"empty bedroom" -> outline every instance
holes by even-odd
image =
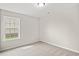
[[[79,56],[79,3],[0,3],[0,56]]]

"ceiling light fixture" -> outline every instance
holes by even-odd
[[[36,3],[36,6],[39,7],[43,7],[47,4],[43,3]]]

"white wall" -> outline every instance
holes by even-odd
[[[21,22],[21,39],[14,40],[6,41],[1,41],[2,44],[1,45],[2,50],[3,50],[16,47],[23,45],[29,44],[39,41],[39,19],[38,18],[30,17],[30,16],[17,13],[5,10],[1,10],[1,16],[8,15],[6,16],[16,17],[20,18]],[[2,18],[1,20],[3,20]]]
[[[55,11],[49,14],[49,15],[45,17],[40,19],[40,40],[44,42],[46,42],[50,44],[65,48],[72,50],[77,51],[79,52],[79,5],[77,4],[54,4],[53,7],[54,5],[53,11]]]

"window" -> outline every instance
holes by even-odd
[[[1,30],[2,34],[2,40],[11,40],[20,39],[20,19],[16,17],[4,16],[3,15],[2,22],[2,32]]]

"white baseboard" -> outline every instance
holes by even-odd
[[[34,41],[36,42],[31,42],[26,44],[22,44],[17,46],[9,47],[2,49],[1,47],[0,52],[1,52],[13,49],[25,46],[31,45],[39,42],[40,41]]]
[[[79,53],[79,51],[77,50],[76,50],[69,48],[57,45],[58,44],[54,44],[50,42],[44,41],[41,42],[49,43],[48,44],[56,46],[67,50],[77,53]]]

